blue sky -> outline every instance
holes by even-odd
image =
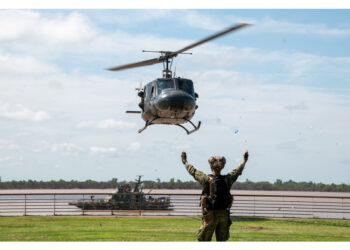
[[[252,155],[240,180],[267,181],[273,182],[277,179],[349,184],[350,146],[349,119],[350,49],[350,25],[349,10],[142,10],[0,10],[0,31],[0,175],[3,180],[35,179],[40,180],[60,179],[131,180],[141,173],[145,179],[190,179],[180,161],[181,150],[187,150],[190,163],[203,171],[209,171],[207,159],[213,155],[224,155],[227,159],[226,172],[237,166],[246,147]],[[126,115],[125,110],[137,108],[138,98],[134,89],[140,82],[146,83],[160,76],[161,64],[118,72],[108,72],[105,68],[135,61],[153,58],[154,54],[142,53],[141,50],[176,50],[238,22],[247,22],[254,25],[191,50],[193,56],[181,55],[174,59],[177,75],[193,79],[198,97],[199,108],[192,122],[202,121],[202,129],[188,137],[180,128],[173,126],[152,126],[139,135],[136,131],[144,125],[139,115]]]

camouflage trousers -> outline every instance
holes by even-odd
[[[231,223],[227,210],[210,210],[202,209],[202,225],[197,234],[197,240],[200,241],[211,241],[214,231],[216,236],[216,241],[227,241],[229,238],[229,230]]]

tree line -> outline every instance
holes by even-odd
[[[129,184],[134,187],[135,182],[129,181],[118,181],[117,177],[107,181],[96,181],[92,180],[80,181],[73,180],[69,181],[62,180],[40,181],[33,180],[7,181],[2,181],[0,176],[0,189],[102,189],[117,188],[118,185]],[[235,182],[232,187],[232,189],[241,190],[263,190],[286,191],[312,191],[345,192],[350,192],[350,185],[342,184],[328,184],[309,182],[296,182],[291,180],[283,182],[282,180],[277,179],[274,183],[266,182],[253,182],[247,179],[245,182]],[[194,181],[182,181],[178,179],[171,178],[169,181],[162,181],[159,179],[155,180],[157,181],[147,180],[142,181],[144,189],[201,189],[200,184]]]

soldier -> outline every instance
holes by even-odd
[[[230,207],[232,206],[233,198],[230,193],[230,189],[232,185],[242,173],[249,156],[247,150],[245,150],[243,159],[239,166],[231,172],[226,175],[222,175],[220,174],[225,165],[226,161],[225,157],[214,156],[208,159],[212,173],[212,175],[207,175],[200,171],[195,169],[192,165],[187,162],[187,157],[186,152],[183,151],[181,156],[182,161],[190,175],[192,175],[196,181],[200,183],[202,187],[201,203],[202,211],[202,225],[197,234],[197,241],[210,241],[215,230],[216,240],[219,241],[226,241],[229,237],[229,229],[231,224],[230,213]]]
[[[138,96],[142,99],[141,100],[139,104],[139,106],[142,110],[143,112],[144,110],[144,98],[145,94],[143,90],[141,90],[138,92]]]

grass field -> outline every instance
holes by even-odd
[[[0,241],[196,241],[195,236],[202,220],[198,217],[126,217],[119,218],[113,217],[0,217]],[[232,217],[233,221],[230,232],[231,236],[229,241],[350,241],[350,221],[344,220],[308,219],[292,219],[260,218]]]

